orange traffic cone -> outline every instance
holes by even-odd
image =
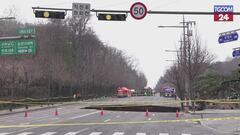
[[[103,116],[104,115],[103,108],[101,108],[101,110],[100,115]]]
[[[179,119],[179,111],[177,109],[176,114],[176,119]]]
[[[28,117],[28,112],[26,111],[25,110],[24,117]]]
[[[147,117],[149,116],[148,109],[147,107],[145,114],[146,118]]]
[[[58,116],[58,110],[56,108],[55,112],[55,116]]]

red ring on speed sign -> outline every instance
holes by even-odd
[[[133,4],[130,9],[130,13],[133,18],[139,20],[144,18],[147,14],[147,8],[144,4],[140,2],[137,2]],[[143,8],[143,11],[142,15],[139,16],[135,15],[135,14],[134,10],[135,6],[138,6]],[[138,10],[140,11],[136,11],[140,13],[142,11]]]

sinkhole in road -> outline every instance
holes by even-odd
[[[128,105],[130,106],[122,105],[98,105],[96,106],[92,106],[84,107],[84,109],[92,109],[103,110],[101,109],[105,110],[120,111],[127,111],[142,112],[146,112],[147,109],[150,112],[176,112],[177,110],[180,111],[180,107],[174,107],[164,106],[148,105]]]

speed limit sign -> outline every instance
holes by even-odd
[[[147,10],[146,6],[142,3],[141,2],[137,2],[133,4],[130,9],[130,13],[133,18],[139,20],[144,18],[147,14]]]

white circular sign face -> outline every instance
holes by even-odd
[[[137,2],[133,4],[130,9],[130,13],[133,18],[139,20],[144,18],[147,14],[147,10],[146,6],[142,3],[141,2]]]

